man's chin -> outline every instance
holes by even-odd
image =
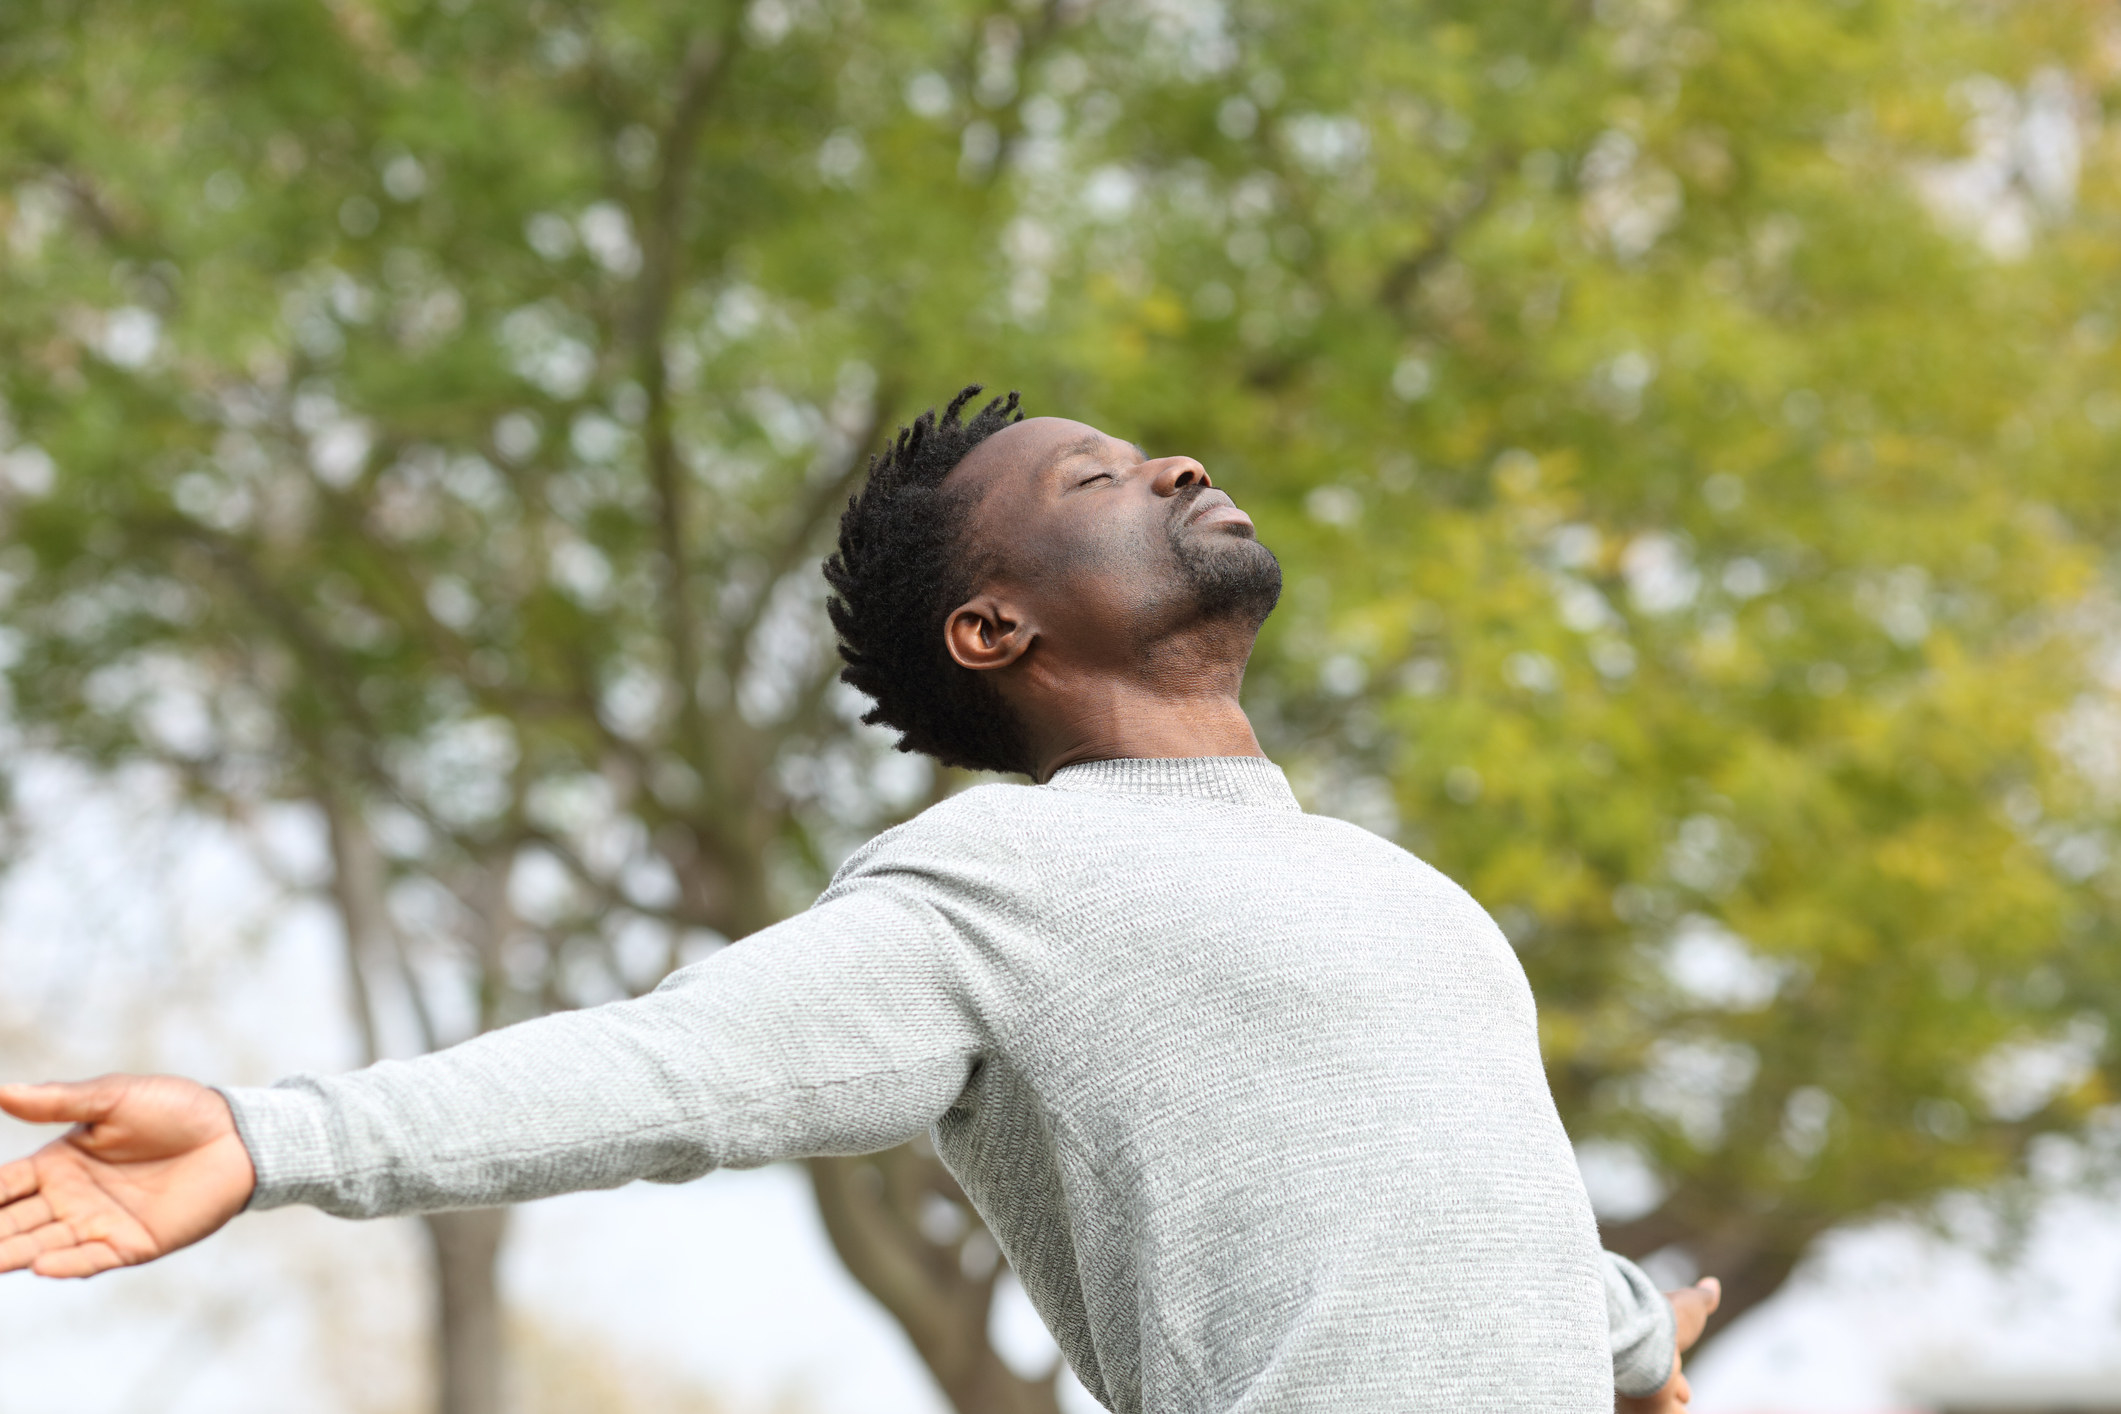
[[[1278,602],[1282,584],[1281,566],[1271,551],[1250,534],[1248,525],[1245,534],[1234,533],[1235,526],[1213,536],[1190,538],[1180,546],[1179,562],[1195,595],[1196,610],[1202,618],[1246,622],[1255,629],[1264,622]]]

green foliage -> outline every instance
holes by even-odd
[[[767,0],[750,5],[21,3],[0,17],[0,381],[8,423],[5,571],[14,717],[40,741],[111,760],[143,752],[178,766],[209,800],[357,801],[398,878],[438,884],[457,912],[396,900],[423,967],[479,991],[484,1021],[637,986],[699,929],[735,936],[796,905],[847,840],[943,786],[888,760],[832,684],[813,570],[823,528],[880,430],[976,377],[1206,464],[1258,515],[1291,585],[1254,670],[1255,715],[1314,803],[1395,831],[1502,917],[1540,993],[1553,1078],[1571,1132],[1639,1155],[1665,1196],[1612,1235],[1635,1251],[1682,1245],[1750,1305],[1833,1222],[2019,1174],[2042,1135],[2081,1133],[2121,1077],[2099,1024],[2117,996],[2113,651],[2116,438],[2114,81],[2091,3],[1820,0],[974,6]],[[2082,173],[2063,181],[2028,115],[2043,92],[2074,103]],[[1933,208],[1990,173],[1984,243]]]

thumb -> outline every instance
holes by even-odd
[[[113,1083],[115,1077],[104,1077],[90,1081],[0,1085],[0,1110],[22,1120],[34,1123],[94,1124],[106,1118],[117,1103],[122,1086]]]
[[[1710,1316],[1720,1303],[1721,1291],[1720,1283],[1715,1277],[1706,1277],[1690,1287],[1667,1294],[1675,1313],[1677,1348],[1682,1351],[1689,1349],[1700,1337]]]

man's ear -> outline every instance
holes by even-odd
[[[1013,606],[991,595],[981,595],[965,602],[950,614],[944,629],[946,647],[955,661],[968,669],[983,671],[1008,667],[1023,656],[1037,635]]]

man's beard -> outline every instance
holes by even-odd
[[[1282,569],[1272,552],[1253,538],[1189,536],[1175,519],[1171,531],[1171,546],[1183,580],[1194,601],[1194,612],[1201,621],[1236,621],[1255,631],[1262,625],[1277,604],[1282,585]]]

